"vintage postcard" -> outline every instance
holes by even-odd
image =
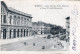
[[[0,3],[0,54],[79,54],[80,52],[80,1],[78,0],[1,0]]]

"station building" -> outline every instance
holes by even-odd
[[[32,30],[34,35],[34,33],[37,34],[41,34],[39,35],[46,34],[50,34],[50,28],[51,30],[50,24],[40,21],[36,22],[32,22],[32,27],[33,25]]]
[[[17,38],[24,37],[28,36],[26,37],[30,36],[31,36],[32,30],[32,18],[31,14],[27,14],[20,11],[14,9],[10,7],[7,7],[7,6],[4,1],[1,1],[0,5],[1,9],[0,10],[1,10],[1,14],[0,23],[1,24],[0,28],[1,34],[0,35],[0,39],[10,39]]]

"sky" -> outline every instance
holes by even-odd
[[[66,25],[66,19],[65,18],[71,15],[69,14],[70,12],[70,4],[69,6],[70,3],[65,1],[61,2],[63,1],[55,1],[41,0],[33,0],[35,1],[31,0],[6,0],[4,1],[8,7],[11,7],[22,12],[29,14],[31,14],[33,18],[32,17],[32,22],[42,21],[47,23],[59,25],[63,27],[67,26]],[[68,7],[62,7],[62,9],[41,9],[39,8],[46,6],[44,5],[49,5],[47,6],[52,5],[65,5]],[[35,5],[41,5],[41,7],[35,7]]]

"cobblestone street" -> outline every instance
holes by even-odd
[[[54,50],[52,51],[59,50],[68,50],[66,49],[69,45],[69,44],[64,41],[61,41],[61,42],[64,47],[63,47],[59,45],[57,45],[57,41],[56,40],[58,39],[54,38],[47,39],[40,36],[36,36],[31,39],[26,40],[22,41],[20,41],[12,43],[1,45],[1,50],[4,51],[43,51]],[[66,45],[64,44],[66,43]],[[60,41],[60,40],[59,39],[59,41]],[[57,47],[54,47],[55,46]]]

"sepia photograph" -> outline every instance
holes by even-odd
[[[35,0],[36,1],[28,0],[19,0],[21,1],[17,0],[16,1],[14,0],[2,0],[4,1],[0,1],[0,11],[1,9],[0,15],[1,19],[0,17],[0,51],[37,51],[35,52],[40,51],[68,51],[72,50],[74,51],[78,50],[76,49],[77,43],[76,45],[77,35],[76,36],[77,29],[75,29],[79,27],[78,23],[73,20],[77,20],[76,21],[80,18],[78,18],[79,14],[78,10],[77,5],[70,4],[72,3],[70,2],[63,1],[43,0],[39,1]]]

